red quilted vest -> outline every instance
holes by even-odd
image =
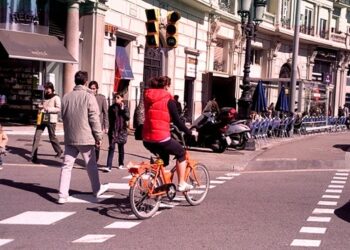
[[[146,89],[144,95],[145,119],[143,127],[143,140],[150,142],[158,142],[170,137],[170,115],[168,109],[168,101],[172,98],[171,94],[167,91],[163,89]]]

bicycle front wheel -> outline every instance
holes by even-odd
[[[209,173],[205,165],[198,163],[191,169],[191,170],[187,179],[188,183],[194,186],[194,189],[184,193],[185,197],[189,204],[194,205],[192,206],[198,205],[204,200],[208,192],[210,184],[210,180]]]
[[[160,204],[161,196],[150,196],[150,189],[155,188],[162,185],[159,178],[154,182],[155,178],[155,174],[152,172],[144,172],[137,178],[134,184],[129,191],[129,195],[131,208],[136,217],[140,219],[146,219],[152,217],[158,210]]]

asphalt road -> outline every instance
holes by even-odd
[[[0,173],[0,249],[206,249],[300,249],[296,245],[310,244],[319,249],[349,249],[350,221],[350,187],[348,182],[349,168],[346,162],[350,135],[346,133],[305,138],[255,152],[244,171],[238,172],[221,168],[211,168],[212,187],[205,202],[199,206],[192,207],[180,199],[174,203],[164,205],[159,214],[152,218],[144,221],[136,220],[132,215],[128,204],[127,171],[114,169],[111,173],[100,173],[101,181],[113,183],[113,187],[99,203],[92,203],[86,171],[78,164],[74,170],[70,193],[76,198],[63,206],[56,203],[60,161],[52,157],[53,153],[47,141],[43,141],[40,158],[43,164],[35,165],[27,162],[26,157],[31,144],[31,137],[12,138],[12,147],[22,151],[17,155],[9,155],[6,159],[7,164]],[[226,160],[239,154],[232,151],[220,156]],[[204,161],[208,153],[201,152]],[[244,156],[246,152],[238,152]]]

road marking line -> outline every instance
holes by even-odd
[[[344,185],[329,185],[328,188],[344,188]]]
[[[238,173],[227,173],[224,175],[229,176],[239,176],[242,174]]]
[[[320,201],[319,200],[318,205],[333,206],[337,206],[337,202],[329,201]]]
[[[314,240],[298,239],[294,239],[292,243],[291,242],[291,246],[295,246],[308,247],[319,247],[321,243],[321,240]]]
[[[76,213],[77,212],[58,212],[38,211],[27,211],[12,217],[8,218],[4,220],[0,221],[0,224],[5,224],[24,225],[50,225]]]
[[[109,189],[125,190],[129,190],[130,188],[129,184],[127,183],[109,183]]]
[[[302,227],[299,232],[302,233],[306,233],[321,234],[325,234],[325,233],[327,229],[328,228],[322,227]]]
[[[322,195],[322,198],[338,199],[341,197],[338,195]]]
[[[204,193],[204,190],[191,190],[187,193],[192,194],[200,194]]]
[[[306,220],[309,222],[329,222],[331,221],[331,217],[323,217],[311,216]]]
[[[332,180],[331,183],[336,184],[346,184],[346,181],[342,181]]]
[[[103,228],[110,229],[110,228],[117,229],[129,229],[134,227],[141,223],[141,221],[115,221],[117,222],[113,222],[113,223],[106,226]]]
[[[13,241],[15,239],[0,239],[0,246],[2,246],[9,243]]]
[[[315,208],[312,213],[313,214],[334,214],[334,210],[336,209],[327,209],[319,208]]]
[[[348,169],[340,169],[342,170],[337,170],[337,172],[350,172],[350,170]]]
[[[123,179],[131,179],[132,177],[132,175],[128,175],[128,176],[123,177]]]
[[[179,204],[173,204],[161,203],[159,207],[162,208],[173,208],[177,205]]]
[[[210,184],[221,184],[225,183],[225,181],[213,180],[212,181],[211,179]]]
[[[113,237],[115,237],[115,235],[109,234],[88,234],[76,240],[72,241],[72,243],[102,243]]]
[[[342,193],[342,190],[340,189],[326,189],[326,191],[324,192],[329,193]]]
[[[67,202],[68,203],[98,203],[104,200],[114,197],[114,195],[102,195],[97,198],[90,194],[74,194],[76,195],[69,196]]]
[[[258,158],[254,161],[297,161],[297,158]]]
[[[339,172],[335,173],[336,176],[349,176],[349,173],[337,173]]]
[[[227,176],[225,177],[218,177],[215,179],[222,180],[231,180],[234,178],[232,177]]]
[[[340,177],[336,176],[332,178],[335,180],[346,180],[349,178],[345,177]]]
[[[175,201],[184,201],[187,199],[183,196],[177,196],[172,200]]]

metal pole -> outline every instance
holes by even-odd
[[[241,97],[238,102],[239,107],[238,111],[240,119],[248,119],[249,117],[250,109],[250,105],[252,101],[251,94],[251,87],[249,79],[250,69],[251,46],[251,41],[253,36],[254,30],[254,24],[252,20],[252,13],[247,13],[248,17],[248,22],[246,23],[244,27],[244,31],[246,36],[246,48],[245,59],[244,68],[243,83],[244,84],[239,87],[242,89],[242,93]]]
[[[299,35],[300,7],[300,0],[296,0],[295,22],[294,32],[293,45],[292,69],[291,82],[291,89],[290,94],[291,92],[290,99],[290,111],[293,112],[295,111],[295,104],[296,90],[297,70],[298,59],[299,47]],[[299,87],[299,91],[303,91],[302,88],[302,84],[300,84]],[[302,100],[298,100],[299,102]]]

